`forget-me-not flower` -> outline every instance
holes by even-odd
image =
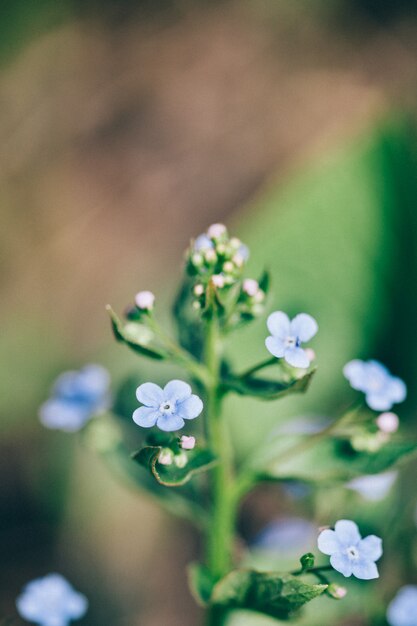
[[[39,414],[41,423],[47,428],[56,429],[72,432],[79,430],[94,414],[104,411],[109,405],[110,400],[109,391],[110,376],[106,369],[98,365],[91,364],[78,371],[69,371],[62,374],[58,377],[53,387],[51,397],[40,407]]]
[[[392,471],[371,475],[365,475],[357,477],[346,483],[346,487],[360,494],[365,500],[372,501],[379,501],[383,499],[387,496],[398,476],[398,472],[393,471]]]
[[[374,535],[370,535],[362,539],[357,524],[349,520],[340,520],[336,522],[334,530],[326,529],[321,532],[318,538],[318,549],[326,555],[330,555],[330,563],[335,570],[341,573],[347,578],[353,574],[356,578],[368,580],[380,577],[375,563],[382,555],[382,539]]]
[[[361,360],[356,359],[347,363],[343,370],[344,375],[348,380],[352,388],[364,392],[366,398],[366,402],[371,409],[378,411],[388,411],[396,403],[402,402],[406,397],[407,392],[405,383],[399,378],[391,375],[387,368],[377,361],[371,360],[366,362]]]
[[[406,585],[400,589],[389,605],[387,611],[387,620],[390,626],[417,626],[417,585]]]
[[[267,320],[267,327],[271,334],[265,341],[265,345],[270,353],[277,358],[284,358],[291,366],[302,368],[307,368],[310,364],[310,360],[305,350],[301,348],[301,344],[308,341],[317,333],[318,327],[316,320],[308,314],[302,313],[297,315],[290,321],[289,317],[282,311],[277,311],[270,314]]]
[[[17,610],[22,618],[42,626],[67,626],[73,620],[79,619],[85,615],[88,607],[88,601],[84,595],[75,591],[68,581],[59,574],[54,573],[32,581],[27,584],[16,601]]]
[[[151,427],[156,425],[159,429],[167,432],[179,430],[184,426],[184,420],[189,420],[198,417],[202,411],[203,407],[203,402],[197,395],[193,394],[190,385],[180,380],[172,380],[162,388],[155,384],[150,382],[142,384],[137,389],[136,394],[137,400],[144,405],[135,410],[132,417],[134,422],[138,425],[147,428]]]

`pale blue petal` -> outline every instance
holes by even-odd
[[[149,407],[143,406],[136,409],[133,413],[132,418],[135,423],[140,426],[145,428],[149,428],[155,425],[160,414],[154,407]]]
[[[379,575],[377,567],[373,561],[360,558],[357,560],[352,561],[352,572],[355,577],[359,579],[368,580],[374,579],[379,577]]]
[[[164,400],[164,394],[162,390],[159,386],[154,383],[149,382],[141,385],[137,388],[136,392],[136,396],[139,402],[140,402],[146,406],[151,407],[158,408]]]
[[[348,556],[344,554],[340,553],[336,553],[330,556],[330,562],[333,568],[337,571],[341,573],[346,577],[351,576],[352,572],[352,563]]]
[[[174,379],[167,383],[164,388],[164,399],[168,401],[176,401],[181,402],[187,398],[189,398],[192,392],[192,390],[189,384],[183,381]]]
[[[399,403],[404,401],[406,397],[407,393],[407,389],[405,384],[400,378],[392,377],[390,383],[389,388],[389,392],[393,402],[395,403]]]
[[[319,534],[317,542],[318,549],[323,553],[327,555],[331,555],[340,551],[341,547],[336,534],[334,530],[326,529]]]
[[[237,253],[245,262],[249,259],[250,253],[248,246],[242,243],[239,247]]]
[[[180,429],[184,426],[185,422],[179,415],[171,414],[159,414],[157,422],[157,427],[161,430],[166,432],[170,432],[175,431]]]
[[[384,499],[389,492],[397,477],[398,472],[394,471],[378,474],[360,476],[346,483],[346,487],[357,492],[365,499],[369,501],[378,501]]]
[[[177,415],[184,419],[193,419],[199,416],[203,409],[203,402],[197,395],[193,394],[190,397],[177,404],[176,411]]]
[[[95,396],[106,392],[110,383],[110,376],[107,370],[103,366],[91,364],[83,368],[79,373],[79,386],[86,394]]]
[[[86,613],[88,606],[88,601],[86,597],[82,594],[73,592],[68,599],[66,604],[66,608],[68,613],[72,619],[78,619],[82,617]]]
[[[391,626],[417,626],[417,585],[406,585],[400,589],[395,597],[388,606],[387,615],[387,620]]]
[[[285,359],[288,363],[294,367],[303,368],[309,368],[310,362],[307,356],[305,351],[301,348],[294,347],[292,348],[286,348],[284,355]]]
[[[349,362],[344,366],[343,371],[344,376],[347,378],[351,386],[355,389],[362,391],[366,391],[366,364],[360,360],[356,359]]]
[[[274,356],[278,358],[282,358],[285,353],[285,346],[284,341],[278,338],[273,336],[268,336],[265,341],[265,345],[268,351]]]
[[[279,338],[284,339],[289,336],[290,332],[290,321],[288,317],[284,312],[280,311],[272,312],[267,319],[267,325],[268,329],[272,335]]]
[[[194,244],[194,250],[199,252],[200,251],[204,251],[213,248],[214,246],[213,242],[211,240],[206,234],[201,234],[203,235],[198,236],[195,241]]]
[[[58,429],[67,432],[75,432],[81,429],[84,424],[88,421],[90,414],[87,406],[74,402],[52,398],[44,403],[39,410],[39,415],[41,423],[46,427],[52,429]]]
[[[315,319],[311,316],[302,312],[301,314],[296,315],[290,324],[290,334],[294,336],[298,337],[301,342],[307,342],[317,333],[318,329],[318,325]]]
[[[355,522],[348,520],[338,520],[335,525],[335,531],[337,535],[339,541],[342,546],[347,547],[354,546],[361,540],[361,536],[357,525]]]
[[[372,393],[367,393],[365,398],[368,406],[372,409],[376,411],[386,411],[392,409],[393,402],[390,396],[387,392],[386,388],[382,393],[370,392]]]
[[[360,541],[357,547],[361,557],[367,560],[373,561],[377,561],[381,557],[383,553],[382,543],[382,539],[374,535],[370,535]]]
[[[41,626],[69,626],[69,620],[68,616],[59,614],[50,614],[44,616],[41,623]]]

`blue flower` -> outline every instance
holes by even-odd
[[[406,398],[407,389],[405,383],[399,378],[392,376],[387,369],[380,363],[374,360],[367,361],[353,360],[346,364],[343,370],[344,375],[348,380],[352,388],[363,392],[366,396],[366,402],[371,409],[378,411],[385,411],[390,410],[393,404],[401,402]]]
[[[387,620],[390,626],[417,626],[417,585],[406,585],[400,589],[389,605],[387,611]]]
[[[313,546],[315,534],[315,528],[313,524],[307,520],[296,517],[287,517],[271,521],[258,535],[257,534],[252,547],[270,552],[285,554],[289,554],[295,552],[305,552],[310,550]]]
[[[307,368],[310,364],[310,360],[305,350],[301,349],[301,343],[307,342],[317,333],[318,327],[316,320],[308,314],[303,313],[299,314],[290,321],[289,317],[284,313],[280,311],[276,311],[269,315],[267,322],[267,327],[271,334],[265,341],[265,345],[270,353],[277,358],[284,358],[291,366],[302,368]]]
[[[104,411],[109,405],[109,386],[110,378],[108,372],[102,367],[98,365],[89,365],[78,371],[69,371],[60,375],[53,386],[51,397],[40,407],[39,415],[42,424],[47,428],[56,429],[72,432],[79,430],[94,414]]]
[[[382,555],[382,540],[378,537],[374,535],[369,535],[362,540],[357,524],[349,520],[339,520],[335,525],[335,530],[326,529],[322,531],[318,538],[318,549],[326,555],[330,555],[330,563],[335,570],[341,573],[346,577],[353,575],[357,578],[366,580],[378,578],[379,574],[375,563]]]
[[[160,430],[167,431],[175,431],[181,429],[184,425],[184,420],[194,419],[199,416],[203,408],[203,402],[198,396],[193,394],[190,385],[180,380],[173,380],[165,385],[164,389],[153,383],[148,382],[141,385],[137,388],[136,394],[137,400],[144,405],[135,410],[132,417],[134,422],[138,425],[147,428],[151,427],[156,425]]]
[[[42,578],[37,579],[30,582],[25,586],[21,595],[17,598],[16,603],[17,609],[21,617],[29,621],[34,622],[40,626],[66,626],[73,620],[80,619],[87,612],[88,602],[85,596],[75,591],[66,579],[59,574],[52,573]]]
[[[359,476],[346,483],[346,487],[360,494],[365,500],[372,501],[379,501],[383,499],[387,496],[398,476],[398,472],[394,471],[390,471],[378,474]]]

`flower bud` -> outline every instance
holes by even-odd
[[[231,273],[234,271],[235,267],[234,264],[230,261],[226,261],[223,266],[223,270],[227,273]]]
[[[376,424],[381,431],[385,433],[393,433],[397,431],[399,427],[399,420],[398,416],[394,413],[390,412],[385,412],[380,414],[376,420]]]
[[[305,351],[306,355],[310,362],[314,361],[316,358],[316,354],[314,350],[310,348],[306,348]]]
[[[259,288],[259,285],[257,281],[249,278],[249,279],[244,279],[242,288],[245,293],[250,297],[251,297],[255,296],[258,292]]]
[[[236,237],[232,237],[229,242],[229,244],[234,250],[238,250],[240,247],[242,243],[241,240]]]
[[[191,436],[187,436],[183,435],[180,439],[180,445],[182,449],[186,450],[190,450],[194,449],[196,441],[195,437]]]
[[[226,246],[223,244],[218,244],[216,247],[216,252],[221,255],[224,255],[226,252]]]
[[[166,466],[171,465],[174,459],[174,455],[172,451],[168,448],[163,448],[160,452],[158,456],[158,461],[161,465],[165,465]]]
[[[204,257],[206,261],[207,262],[211,264],[216,262],[217,258],[217,254],[216,253],[213,249],[210,249],[206,251]]]
[[[227,231],[226,226],[220,223],[217,223],[213,224],[208,228],[207,233],[208,237],[212,239],[218,239],[220,238],[227,233]]]
[[[137,307],[142,310],[152,310],[154,305],[155,298],[154,294],[150,291],[141,291],[135,295],[135,302]]]
[[[191,261],[195,268],[196,267],[201,267],[203,264],[204,260],[203,256],[199,253],[194,253],[191,257]]]
[[[346,588],[341,586],[334,583],[331,583],[328,587],[326,591],[328,595],[329,595],[335,599],[341,599],[345,597],[347,593],[347,589]]]
[[[223,288],[225,284],[225,280],[223,276],[221,274],[217,274],[212,276],[212,281],[213,285],[219,288]]]
[[[185,467],[188,461],[188,460],[187,456],[185,452],[180,452],[180,453],[174,456],[174,462],[177,467],[181,469]]]
[[[194,295],[198,297],[204,294],[204,287],[203,285],[199,283],[194,286],[193,291]]]

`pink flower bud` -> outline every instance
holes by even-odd
[[[201,284],[196,284],[193,289],[194,295],[198,296],[198,297],[202,295],[204,292],[204,286]]]
[[[191,436],[187,436],[183,435],[180,440],[180,447],[186,450],[190,450],[194,449],[196,441],[195,437]]]
[[[170,449],[166,448],[161,450],[158,457],[158,462],[159,464],[167,466],[172,464],[174,457],[173,453]]]
[[[213,285],[219,288],[223,288],[225,284],[225,281],[223,276],[219,274],[215,274],[217,275],[213,275],[212,278]]]
[[[244,280],[242,289],[248,296],[252,297],[256,295],[259,289],[259,285],[257,281],[249,278]]]
[[[306,355],[310,362],[314,361],[316,359],[316,355],[315,351],[311,348],[306,348],[305,351]]]
[[[385,433],[393,433],[397,431],[399,427],[399,420],[398,416],[394,413],[390,412],[385,412],[380,414],[376,420],[377,425],[380,430]]]
[[[149,310],[153,309],[155,298],[154,294],[149,291],[141,291],[135,295],[135,302],[137,307],[142,310]]]
[[[222,224],[218,223],[214,223],[216,224],[213,224],[208,228],[207,233],[208,237],[212,239],[217,239],[223,236],[227,231],[226,227]]]

